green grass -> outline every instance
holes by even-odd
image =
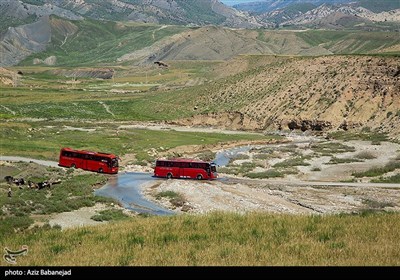
[[[156,199],[167,198],[172,205],[176,207],[181,207],[185,204],[186,200],[184,196],[182,194],[172,191],[162,191],[164,192],[160,192],[156,195]]]
[[[389,47],[398,44],[400,40],[394,31],[394,27],[388,27],[393,29],[392,32],[383,32],[375,31],[371,32],[363,31],[341,30],[312,30],[296,33],[296,35],[312,46],[317,46],[319,45],[332,51],[336,54],[361,54],[376,53],[381,47]],[[379,28],[379,25],[375,25],[370,28]],[[352,25],[347,27],[352,28]],[[382,26],[382,28],[388,28]]]
[[[278,168],[283,168],[297,166],[307,166],[311,164],[305,162],[305,160],[308,158],[302,157],[297,157],[293,158],[287,159],[281,162],[274,164],[273,167]]]
[[[328,163],[326,164],[330,164],[332,165],[337,164],[348,163],[356,162],[360,162],[364,161],[356,158],[342,158],[332,157]]]
[[[354,176],[359,178],[362,177],[373,177],[380,176],[386,173],[391,172],[397,169],[400,169],[400,162],[398,161],[392,161],[388,163],[383,167],[372,168],[364,172],[358,172],[351,174]]]
[[[107,209],[109,210],[105,210],[101,211],[97,214],[91,217],[92,220],[97,221],[112,221],[123,220],[129,218],[129,216],[123,213],[123,211],[119,209]]]
[[[389,141],[389,137],[385,134],[367,131],[365,129],[364,131],[358,132],[341,132],[341,131],[329,133],[328,136],[333,139],[349,141],[352,140],[359,140],[375,142],[380,142]]]
[[[326,142],[328,143],[324,143],[312,144],[311,149],[316,153],[318,153],[322,155],[329,155],[339,153],[354,152],[355,148],[351,146],[348,146],[338,142]]]
[[[250,172],[244,175],[247,177],[255,179],[269,178],[273,178],[284,177],[284,174],[277,170],[271,169],[264,172]]]
[[[57,66],[95,65],[110,63],[115,63],[119,57],[151,45],[165,37],[187,30],[185,26],[169,26],[163,29],[156,25],[150,24],[132,24],[120,23],[109,21],[101,21],[90,19],[72,22],[52,16],[52,41],[45,51],[38,54],[34,54],[26,58],[21,64],[24,65],[32,65],[33,58],[37,58],[44,59],[50,56],[57,56]],[[65,37],[55,26],[62,25],[70,25],[71,23],[77,27],[77,32],[69,36],[63,45]]]
[[[248,135],[244,134],[230,135],[218,133],[182,132],[171,130],[156,131],[141,129],[120,129],[117,136],[118,124],[107,124],[62,122],[54,121],[56,122],[14,123],[4,123],[0,124],[0,134],[3,141],[0,147],[0,154],[5,155],[25,156],[30,157],[57,160],[59,153],[61,147],[66,147],[114,153],[120,156],[129,153],[135,153],[138,161],[150,161],[154,160],[154,156],[150,156],[149,151],[154,148],[159,151],[173,148],[184,145],[201,145],[214,144],[224,142],[244,140],[266,140],[271,138],[264,136],[250,134]],[[85,128],[87,129],[96,129],[90,132],[84,131],[72,131],[64,128],[67,126]]]
[[[244,214],[214,213],[200,216],[182,215],[171,217],[140,217],[98,227],[88,227],[61,231],[52,229],[32,231],[28,230],[21,234],[6,235],[1,241],[0,247],[20,248],[22,243],[29,246],[29,255],[18,257],[18,265],[23,266],[71,266],[75,265],[84,266],[197,266],[360,266],[400,266],[399,247],[400,229],[400,215],[393,213],[370,213],[363,215],[326,215],[320,216],[298,215],[285,215],[254,213]]]
[[[371,180],[371,182],[376,183],[400,183],[400,174],[397,174],[392,176],[386,177],[382,177]]]
[[[156,195],[156,199],[160,199],[165,197],[166,198],[172,199],[181,197],[181,195],[180,194],[173,191],[165,191],[161,192]]]
[[[218,170],[218,172],[222,173],[238,175],[243,175],[250,172],[256,167],[256,163],[252,162],[244,162],[240,164],[233,164],[231,163],[229,164],[225,167],[220,167]]]
[[[0,231],[9,232],[16,230],[26,228],[34,222],[31,216],[39,216],[70,211],[78,209],[83,207],[94,206],[96,202],[111,202],[112,200],[105,198],[94,196],[92,187],[104,184],[106,180],[106,176],[101,174],[91,173],[78,175],[64,169],[52,168],[48,168],[32,163],[15,163],[20,171],[15,177],[24,179],[26,183],[21,189],[14,185],[11,186],[12,190],[12,194],[11,198],[4,195],[10,186],[4,182],[0,183],[0,208],[2,212],[0,220],[1,227]],[[27,188],[27,182],[30,180],[36,183],[49,180],[54,181],[58,179],[62,180],[60,184],[55,184],[50,188],[46,188],[39,190]],[[0,235],[1,239],[5,235]]]

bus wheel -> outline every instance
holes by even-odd
[[[77,167],[75,166],[77,165],[73,164],[72,163],[71,168],[75,168],[74,169]]]
[[[167,179],[171,179],[172,178],[172,174],[170,173],[167,174]]]
[[[203,177],[200,173],[199,176],[198,174],[196,178],[199,180],[202,180],[203,178]]]
[[[103,169],[101,167],[98,171],[99,173],[103,173]]]

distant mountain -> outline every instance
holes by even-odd
[[[278,9],[282,9],[288,6],[295,4],[306,4],[304,3],[311,4],[317,6],[326,3],[332,4],[336,4],[354,2],[354,0],[260,0],[258,1],[242,3],[232,6],[238,10],[251,12],[256,14],[260,14],[273,11]]]
[[[54,1],[46,1],[49,3],[45,3],[45,1],[39,0],[33,1],[35,0],[16,1],[18,0],[0,0],[0,32],[4,33],[5,29],[6,31],[8,27],[13,27],[37,21],[40,18],[44,16],[53,15],[72,20],[78,20],[83,19],[83,17],[67,9],[63,9],[51,3]],[[37,5],[32,5],[35,3]]]
[[[260,21],[267,25],[272,23],[276,27],[286,27],[290,26],[312,28],[345,29],[351,28],[356,29],[376,30],[395,29],[399,30],[400,26],[400,0],[396,6],[392,0],[383,0],[379,10],[377,9],[372,2],[366,0],[362,2],[354,2],[338,4],[332,4],[324,3],[319,5],[315,5],[310,3],[295,3],[272,11],[259,14],[255,17]],[[372,7],[374,11],[367,9],[361,5]],[[386,21],[388,25],[379,24]],[[302,2],[307,0],[300,0]]]
[[[317,28],[324,28],[337,29],[354,28],[356,27],[361,28],[366,25],[375,28],[377,28],[373,26],[375,22],[392,22],[396,23],[397,27],[400,28],[399,21],[400,23],[400,9],[394,10],[387,12],[381,12],[375,13],[354,3],[347,5],[335,5],[323,4],[315,8],[304,13],[298,12],[295,17],[288,20],[280,22],[280,26],[299,26]],[[269,15],[264,15],[264,20],[270,20]]]
[[[4,6],[13,6],[25,13],[32,15],[34,9],[39,10],[44,14],[54,14],[65,18],[65,16],[60,15],[61,11],[67,11],[68,16],[74,15],[88,18],[118,21],[130,21],[165,24],[192,25],[204,26],[205,25],[217,25],[244,28],[252,28],[261,26],[252,17],[245,13],[234,9],[223,4],[217,0],[110,0],[95,1],[90,0],[5,0],[6,4],[0,6],[0,12],[9,10]],[[12,18],[13,14],[11,11],[10,15]]]

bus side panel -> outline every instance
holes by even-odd
[[[183,178],[196,178],[195,171],[195,169],[189,168],[184,168],[183,171]]]
[[[180,178],[180,168],[176,167],[156,167],[155,170],[155,176],[162,177],[167,177],[168,173],[171,173],[173,178]]]

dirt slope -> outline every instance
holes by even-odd
[[[348,128],[366,126],[388,132],[397,138],[400,131],[400,65],[397,57],[335,56],[329,56],[313,58],[303,58],[275,57],[243,57],[226,64],[224,68],[216,69],[217,73],[226,73],[232,68],[240,69],[237,65],[241,65],[242,69],[247,66],[248,72],[236,70],[236,76],[224,78],[195,92],[197,106],[207,112],[179,123],[201,125],[205,123],[239,129],[255,129],[278,128],[279,123],[284,129],[292,119],[299,125],[303,119],[311,123],[319,123],[324,128],[337,129],[341,124],[346,123]]]

